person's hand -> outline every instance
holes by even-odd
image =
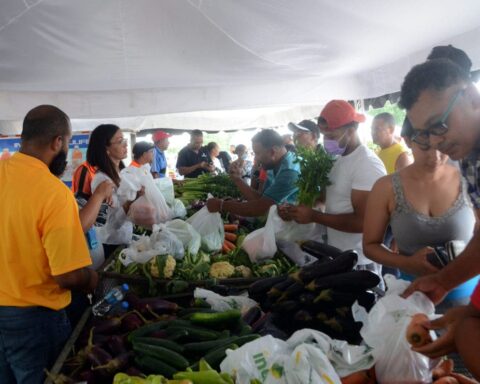
[[[97,195],[101,197],[103,201],[105,201],[108,205],[112,205],[113,201],[112,196],[115,186],[111,181],[107,180],[106,180],[99,184],[93,195]]]
[[[206,170],[209,172],[214,172],[216,169],[214,165],[213,164],[209,164]]]
[[[197,164],[197,167],[205,170],[208,170],[209,166],[208,162],[204,161],[201,162]]]
[[[434,252],[433,248],[429,247],[426,247],[419,250],[412,255],[404,258],[404,264],[401,269],[410,274],[417,276],[422,276],[431,274],[435,273],[440,270],[432,264],[427,260],[427,255]]]
[[[314,210],[309,207],[302,205],[298,205],[300,206],[289,206],[288,209],[288,213],[291,219],[295,221],[300,224],[307,224],[313,222]]]
[[[442,285],[441,276],[438,272],[433,274],[428,275],[418,278],[411,283],[407,288],[401,296],[405,298],[409,296],[416,291],[419,291],[423,293],[435,304],[440,303],[449,291]]]
[[[418,348],[412,348],[412,350],[432,358],[438,358],[456,351],[455,338],[455,332],[458,325],[463,319],[469,316],[469,314],[473,312],[472,307],[468,306],[458,306],[447,311],[444,316],[438,319],[430,321],[422,325],[431,330],[436,330],[445,329],[446,331],[443,335],[433,342]]]
[[[212,199],[208,199],[206,204],[208,211],[212,213],[219,212],[220,212],[221,209],[222,201],[221,199],[211,198]]]
[[[289,204],[279,204],[281,205],[277,205],[277,212],[280,218],[285,221],[290,221],[292,220],[289,209],[290,209],[291,205]]]
[[[145,188],[143,185],[139,191],[137,191],[137,194],[135,200],[144,195],[145,193]]]
[[[232,162],[229,167],[229,175],[233,178],[241,178],[242,176],[243,168],[243,164],[241,164],[241,161],[237,160],[233,162]]]

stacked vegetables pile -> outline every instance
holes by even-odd
[[[333,254],[331,247],[309,241],[304,245],[304,249],[317,252],[318,260],[313,263],[286,277],[277,277],[259,281],[251,285],[249,289],[249,294],[251,298],[260,302],[263,309],[271,311],[271,319],[273,323],[288,335],[299,329],[308,328],[318,329],[336,339],[345,340],[353,344],[358,344],[361,340],[359,332],[361,324],[354,321],[351,311],[352,304],[357,301],[369,310],[375,302],[375,295],[369,291],[380,283],[380,278],[374,273],[367,271],[353,271],[357,261],[357,254],[352,251]]]
[[[198,370],[202,359],[203,371],[217,370],[228,348],[233,349],[259,337],[242,317],[239,310],[234,309],[223,312],[215,312],[204,300],[196,300],[193,306],[182,309],[175,303],[158,298],[141,299],[130,293],[126,298],[133,310],[124,314],[108,318],[94,318],[79,338],[76,346],[78,353],[66,362],[62,376],[75,380],[104,383],[110,382],[116,373],[122,372],[130,376],[156,374],[171,378],[180,371],[185,373],[178,379],[192,379],[190,370]],[[211,371],[202,376],[214,375]]]
[[[175,184],[175,197],[181,200],[186,206],[197,200],[205,200],[209,193],[215,197],[222,198],[241,198],[240,192],[229,176],[225,174],[215,175],[208,173],[206,173],[194,179],[186,179],[181,182]]]

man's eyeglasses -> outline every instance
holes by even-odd
[[[448,130],[448,126],[446,122],[453,108],[461,93],[463,93],[464,89],[461,89],[454,94],[449,103],[446,110],[438,121],[431,124],[430,126],[423,130],[415,129],[413,134],[411,137],[412,141],[418,144],[422,149],[426,150],[430,148],[430,144],[429,140],[431,135],[440,136],[444,135]]]

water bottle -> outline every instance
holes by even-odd
[[[127,312],[129,308],[130,307],[128,302],[126,301],[120,301],[122,302],[117,302],[117,303],[113,305],[108,313],[110,316],[114,316],[121,315]]]
[[[123,285],[112,288],[104,297],[104,298],[99,301],[92,307],[92,311],[95,316],[103,316],[108,313],[113,306],[117,303],[121,302],[124,298],[124,294],[129,290],[128,284],[121,284]]]

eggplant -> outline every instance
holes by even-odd
[[[330,261],[324,262],[317,261],[302,268],[298,271],[290,275],[294,280],[308,284],[311,280],[325,276],[329,276],[347,272],[352,270],[356,264],[358,259],[358,254],[354,251],[347,251],[340,254],[334,259]]]
[[[110,360],[102,365],[99,365],[93,368],[92,367],[92,371],[98,372],[101,376],[106,377],[110,377],[114,374],[122,370],[129,365],[129,361],[134,355],[132,351],[123,353],[115,358]]]
[[[361,270],[359,271],[354,271],[333,275],[321,277],[314,280],[307,285],[306,288],[311,291],[317,291],[329,288],[339,288],[346,291],[357,292],[372,288],[376,286],[380,283],[380,277],[374,273],[369,271]]]
[[[140,377],[143,376],[143,373],[137,368],[133,366],[131,366],[124,371],[127,375],[132,376],[136,376]]]
[[[282,296],[287,289],[292,285],[296,283],[295,280],[291,279],[292,278],[288,278],[276,284],[267,292],[267,296],[270,298],[276,298]]]
[[[303,306],[307,307],[311,307],[313,304],[316,297],[313,293],[307,292],[303,292],[298,298],[299,303]]]
[[[243,321],[247,324],[251,326],[261,317],[262,313],[262,312],[259,306],[254,306],[249,309],[242,317]]]
[[[251,327],[252,327],[252,333],[257,333],[262,329],[269,319],[273,316],[272,313],[265,313],[255,322],[253,324]]]
[[[372,308],[376,301],[376,296],[373,292],[367,291],[365,291],[360,294],[358,298],[358,304],[362,306],[369,312],[371,308]]]
[[[130,312],[123,317],[121,322],[121,326],[122,330],[126,332],[130,332],[144,325],[145,323],[145,319],[143,319],[138,314],[134,312]]]
[[[125,338],[117,335],[115,335],[108,338],[107,345],[108,347],[110,352],[115,356],[119,355],[123,353],[127,352],[127,347]]]
[[[46,370],[45,371],[48,379],[50,379],[53,384],[75,384],[75,381],[72,379],[62,374],[53,374]]]
[[[121,329],[122,323],[122,317],[112,317],[110,318],[102,319],[102,321],[97,322],[95,326],[95,327],[92,328],[96,334],[113,334],[117,332]]]
[[[332,307],[336,307],[351,306],[358,299],[362,292],[348,292],[340,291],[330,288],[328,289],[324,289],[320,291],[314,300],[314,304],[316,304],[320,307],[324,306]]]
[[[132,294],[127,294],[126,299],[133,308],[143,314],[149,313],[149,309],[150,310],[158,314],[168,314],[176,312],[180,308],[177,304],[157,297],[153,298],[145,298],[139,299],[136,295]]]
[[[284,301],[276,303],[272,306],[272,311],[281,314],[287,314],[295,311],[299,309],[299,302],[294,300],[286,300],[288,301]]]
[[[250,285],[248,291],[249,297],[253,298],[257,297],[262,296],[267,292],[275,285],[287,279],[287,276],[277,276],[258,280]]]
[[[315,257],[321,261],[328,261],[333,259],[339,256],[342,252],[342,250],[327,244],[318,242],[316,241],[311,240],[301,243],[301,249],[306,252]]]
[[[305,290],[305,288],[304,284],[299,282],[295,282],[288,287],[278,299],[277,302],[280,302],[289,299],[295,299],[299,295]]]
[[[299,328],[301,328],[305,327],[303,326],[308,324],[308,325],[312,323],[314,319],[312,315],[309,311],[303,309],[296,312],[293,318],[295,323],[303,325]]]
[[[99,347],[94,345],[90,349],[87,354],[87,359],[91,362],[93,366],[101,366],[108,363],[112,358],[112,357],[108,352],[103,349]]]

